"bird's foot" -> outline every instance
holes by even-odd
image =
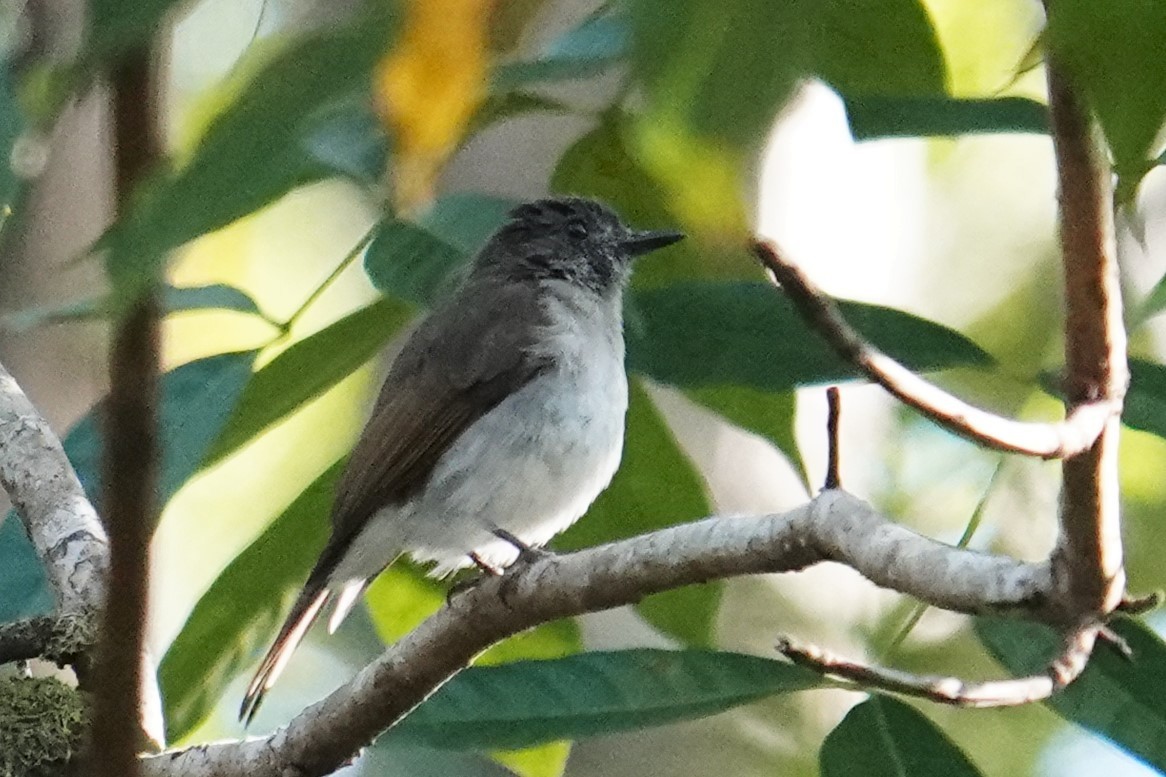
[[[452,606],[454,598],[475,588],[488,578],[502,576],[506,571],[486,561],[476,552],[469,552],[468,556],[481,573],[477,576],[456,582],[449,589],[446,594],[446,606]]]
[[[508,543],[518,550],[517,562],[530,563],[555,554],[553,552],[540,547],[530,545],[509,531],[496,527],[492,532],[496,537]]]

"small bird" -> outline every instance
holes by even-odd
[[[605,205],[583,198],[554,198],[519,205],[475,257],[459,287],[416,328],[393,363],[369,419],[350,456],[334,495],[331,536],[246,692],[239,717],[249,723],[300,641],[325,606],[331,604],[329,631],[335,631],[372,579],[404,553],[421,562],[433,562],[436,577],[473,564],[493,573],[515,561],[523,551],[541,546],[580,518],[613,477],[620,461],[628,400],[621,305],[633,258],[681,240],[679,232],[631,230]]]

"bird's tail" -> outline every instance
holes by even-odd
[[[313,575],[302,590],[276,638],[261,662],[244,696],[238,717],[248,726],[258,710],[266,693],[272,687],[293,653],[332,595],[324,580],[315,580]]]

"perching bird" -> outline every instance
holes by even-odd
[[[350,457],[335,494],[331,536],[285,622],[247,689],[239,715],[249,723],[301,639],[327,603],[332,605],[328,630],[335,631],[371,580],[403,553],[434,565],[433,574],[441,575],[473,563],[488,569],[510,565],[524,546],[539,547],[577,520],[612,479],[621,456],[627,400],[621,304],[633,258],[681,239],[680,233],[633,231],[605,206],[584,198],[544,199],[517,207],[475,258],[460,286],[415,330],[392,365],[374,409]]]

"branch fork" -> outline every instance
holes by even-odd
[[[820,649],[781,640],[778,651],[798,664],[868,686],[951,704],[998,706],[1044,699],[1079,676],[1124,592],[1117,510],[1116,436],[1124,389],[1125,342],[1108,223],[1108,194],[1083,111],[1054,64],[1049,67],[1050,107],[1061,183],[1067,319],[1066,354],[1070,403],[1064,420],[1051,425],[1008,420],[971,406],[914,375],[866,343],[845,322],[831,302],[771,243],[756,241],[754,250],[821,335],[871,379],[948,429],[997,450],[1063,460],[1065,482],[1058,543],[1048,561],[1035,563],[949,546],[911,532],[840,489],[837,437],[838,403],[831,399],[832,454],[827,489],[806,504],[785,513],[745,517],[717,516],[561,556],[537,556],[460,594],[331,695],[305,710],[269,737],[199,746],[139,759],[142,774],[199,777],[306,777],[331,773],[408,713],[494,642],[550,620],[621,606],[675,587],[748,574],[796,571],[827,560],[846,564],[878,585],[910,595],[927,604],[962,613],[1019,614],[1060,628],[1065,649],[1043,672],[1027,678],[984,683],[914,675],[847,661]],[[0,661],[50,652],[51,639],[75,613],[92,620],[103,603],[109,563],[106,536],[53,434],[0,366],[0,483],[9,492],[48,571],[57,597],[58,616],[0,628]],[[82,654],[90,649],[91,634],[75,647]]]

